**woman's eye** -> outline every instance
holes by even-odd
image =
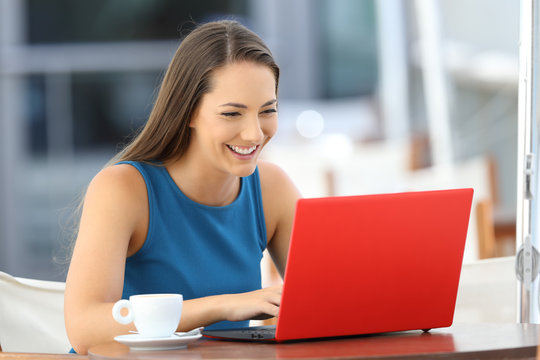
[[[220,115],[222,115],[226,117],[233,117],[238,116],[241,114],[238,112],[224,112]]]
[[[261,113],[266,114],[272,114],[277,112],[277,110],[275,109],[269,109],[265,110]]]

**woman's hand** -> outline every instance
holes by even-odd
[[[221,299],[224,312],[225,319],[231,321],[256,320],[262,320],[278,316],[281,299],[282,289],[282,285],[264,288],[260,290],[244,293],[223,295]]]

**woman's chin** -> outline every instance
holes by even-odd
[[[245,177],[249,176],[253,174],[256,168],[257,164],[258,163],[254,162],[253,163],[234,166],[231,170],[231,173],[237,176],[241,177]]]

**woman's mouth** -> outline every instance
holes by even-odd
[[[247,146],[229,145],[227,143],[227,147],[235,153],[239,155],[245,156],[253,154],[257,149],[259,145],[251,146]]]

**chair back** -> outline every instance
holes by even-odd
[[[479,260],[472,262],[466,262],[463,266],[461,274],[454,318],[454,323],[515,323],[517,318],[517,281],[515,273],[515,256],[503,257]]]
[[[0,272],[0,345],[3,352],[67,353],[71,348],[65,329],[63,311],[65,283],[21,278],[14,277],[4,272]]]

